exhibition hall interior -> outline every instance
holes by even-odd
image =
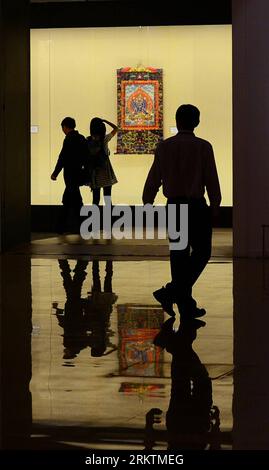
[[[10,77],[10,87],[0,84],[12,112],[1,120],[2,155],[1,168],[1,315],[2,449],[57,450],[134,450],[138,451],[193,450],[268,450],[269,387],[265,366],[268,362],[269,250],[269,216],[266,196],[266,139],[261,144],[265,123],[259,112],[255,122],[248,122],[247,109],[254,117],[262,79],[251,71],[262,59],[262,52],[256,56],[248,47],[259,26],[253,23],[249,2],[220,2],[218,14],[210,0],[197,9],[186,5],[176,12],[164,13],[151,1],[142,10],[132,1],[64,1],[58,2],[38,1],[15,3],[20,12],[22,41],[17,56],[7,58],[3,76]],[[148,233],[142,217],[142,231],[138,237],[133,225],[137,208],[143,208],[143,191],[158,143],[177,135],[176,110],[182,104],[193,104],[200,110],[200,122],[193,133],[212,144],[222,197],[221,206],[213,221],[212,254],[192,290],[199,314],[187,321],[175,302],[175,317],[152,294],[172,280],[167,231],[160,237],[155,220]],[[95,116],[105,120],[106,134],[117,128],[108,144],[110,167],[117,180],[112,182],[111,207],[130,208],[129,225],[122,223],[107,233],[104,220],[105,201],[101,190],[101,228],[85,237],[76,228],[71,213],[64,232],[59,229],[65,183],[62,173],[51,179],[65,138],[61,124],[65,117],[74,117],[79,134],[90,136],[90,122]],[[94,193],[88,182],[80,186],[83,205],[90,209]],[[7,54],[15,48],[12,32],[7,25],[5,36]],[[154,202],[157,208],[165,208],[167,200],[160,187]],[[262,0],[255,13],[262,25],[265,9],[269,16],[268,5]],[[11,13],[7,2],[3,0],[3,22],[9,24]],[[254,160],[260,164],[257,173],[253,159],[255,144],[259,151]],[[249,39],[244,34],[244,27],[249,29]],[[252,86],[258,96],[251,97]]]

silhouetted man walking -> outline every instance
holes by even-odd
[[[83,175],[83,169],[89,165],[89,160],[87,142],[85,138],[75,130],[76,124],[75,120],[70,117],[65,117],[61,123],[62,130],[66,136],[64,140],[62,149],[59,156],[55,169],[51,176],[51,180],[56,180],[58,175],[63,168],[64,175],[64,179],[66,187],[62,198],[63,208],[58,229],[58,233],[64,233],[66,226],[66,221],[72,209],[73,211],[78,229],[80,217],[80,210],[83,204],[79,186],[82,182]]]
[[[163,185],[163,193],[167,198],[168,204],[175,204],[177,208],[177,222],[179,221],[180,211],[180,204],[188,204],[188,247],[183,250],[170,250],[171,275],[172,281],[162,288],[153,293],[154,297],[160,302],[165,311],[171,315],[175,315],[173,308],[173,303],[177,303],[181,316],[196,317],[204,315],[206,310],[196,308],[196,303],[192,296],[192,287],[205,267],[211,255],[212,235],[212,225],[211,218],[218,208],[221,201],[221,194],[213,150],[210,143],[195,136],[193,131],[200,121],[200,112],[195,106],[188,104],[179,107],[176,113],[177,135],[163,141],[157,147],[154,160],[146,181],[143,194],[143,203],[153,203],[160,186]],[[204,196],[206,189],[210,203],[209,209]]]

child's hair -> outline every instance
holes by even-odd
[[[92,136],[99,136],[101,140],[103,140],[105,136],[106,132],[106,127],[104,123],[100,118],[96,117],[92,119],[90,123],[90,132]]]

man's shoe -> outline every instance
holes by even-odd
[[[173,302],[169,296],[168,296],[166,288],[162,287],[162,288],[155,291],[153,293],[154,298],[160,303],[164,311],[168,313],[169,315],[173,317],[176,315],[173,309]]]
[[[204,316],[206,314],[206,310],[203,308],[195,308],[194,312],[192,312],[192,316],[195,318],[198,318]]]
[[[175,320],[175,318],[171,318],[167,320],[166,320],[162,326],[159,332],[154,338],[153,340],[153,344],[164,349],[171,340],[171,335],[173,335],[173,324]]]
[[[187,317],[187,316],[182,318],[181,326],[178,331],[179,333],[182,329],[182,327],[192,328],[196,330],[206,325],[206,322],[193,317]]]
[[[197,319],[194,319],[194,324],[196,329],[198,329],[202,327],[205,327],[206,323],[205,321]]]
[[[199,308],[193,305],[191,306],[181,306],[183,305],[179,306],[178,305],[180,313],[183,318],[188,318],[193,319],[201,317],[205,315],[206,314],[206,310],[203,308]]]

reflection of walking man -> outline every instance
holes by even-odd
[[[185,449],[205,449],[209,443],[212,450],[220,448],[219,409],[213,405],[212,392],[212,382],[205,366],[201,362],[197,354],[193,349],[192,344],[196,338],[198,329],[205,326],[205,322],[195,319],[181,323],[179,328],[176,332],[173,328],[174,319],[170,318],[163,325],[160,331],[156,336],[154,340],[154,344],[165,349],[172,354],[171,373],[171,394],[170,401],[166,416],[166,420],[168,444],[168,450]],[[148,426],[147,430],[152,444],[154,436],[151,428]],[[157,414],[160,423],[160,410],[153,409],[150,416]]]
[[[66,301],[64,310],[56,308],[56,314],[59,324],[64,330],[63,338],[64,350],[64,359],[71,359],[76,357],[79,352],[89,346],[89,338],[87,334],[88,326],[88,320],[85,314],[84,301],[81,297],[81,294],[83,283],[87,276],[87,271],[88,261],[78,260],[73,271],[74,273],[73,278],[71,274],[71,269],[68,260],[58,260],[59,266],[61,271],[61,275],[63,279],[63,284],[66,294]]]
[[[186,250],[170,250],[170,257],[172,282],[165,287],[154,292],[154,297],[161,303],[163,307],[170,315],[174,315],[173,308],[173,303],[177,303],[181,315],[201,316],[206,312],[202,309],[197,309],[195,301],[192,297],[192,287],[205,267],[211,255],[212,233],[211,212],[215,213],[221,202],[221,196],[219,182],[212,147],[210,143],[195,136],[192,130],[199,125],[200,112],[194,105],[181,105],[176,112],[176,122],[178,130],[178,134],[160,143],[156,149],[154,161],[146,181],[143,194],[143,202],[152,204],[161,185],[169,203],[177,205],[177,217],[179,221],[180,204],[188,204],[189,218],[189,242]],[[206,188],[210,203],[210,210],[207,205],[204,196]]]

